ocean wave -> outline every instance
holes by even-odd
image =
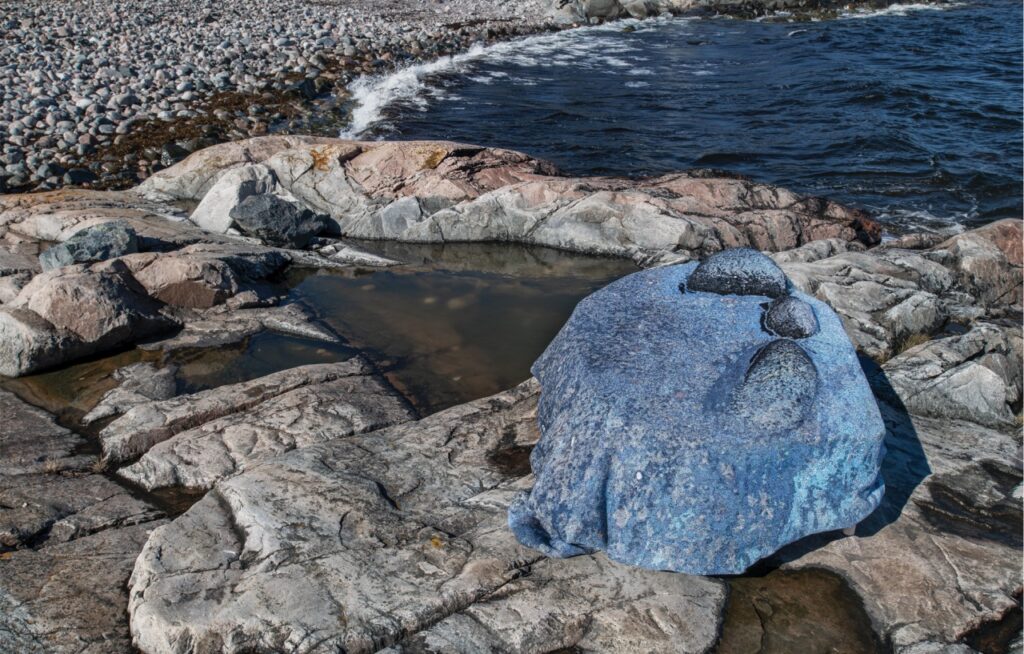
[[[962,6],[964,3],[954,2],[947,3],[917,3],[895,4],[879,9],[856,8],[845,11],[838,17],[842,19],[857,19],[887,16],[905,16],[912,12],[925,11],[942,11]]]
[[[631,68],[647,58],[629,59],[639,53],[629,42],[603,41],[598,48],[593,39],[594,32],[619,32],[629,25],[636,29],[652,29],[667,19],[640,21],[631,19],[550,34],[539,35],[488,45],[475,45],[466,52],[402,68],[384,75],[366,75],[358,78],[348,86],[353,106],[348,127],[339,134],[343,138],[358,138],[385,120],[387,108],[400,104],[421,108],[427,107],[430,101],[445,97],[443,91],[430,84],[432,79],[441,75],[472,71],[471,81],[487,84],[510,75],[505,72],[480,72],[471,70],[473,65],[485,60],[501,62],[502,66],[577,68],[615,67],[629,70],[629,74],[648,75],[653,71],[641,68]]]

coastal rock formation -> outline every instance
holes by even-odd
[[[882,368],[893,389],[889,399],[901,403],[914,414],[933,418],[971,421],[996,429],[1013,429],[1019,427],[1016,419],[1022,396],[1022,336],[1018,325],[978,323],[966,333],[938,338],[909,349],[884,364]]]
[[[130,645],[125,584],[137,555],[153,528],[164,523],[162,512],[101,475],[90,472],[95,457],[73,454],[85,444],[82,438],[55,424],[47,414],[27,405],[8,393],[0,390],[0,411],[6,428],[0,431],[0,651],[39,654],[58,652],[83,652],[99,654],[128,651]]]
[[[888,491],[879,510],[858,526],[854,538],[814,538],[783,551],[779,557],[786,569],[823,568],[838,572],[858,594],[881,637],[891,643],[895,652],[959,651],[988,630],[998,631],[999,625],[1011,626],[1020,606],[1021,586],[1020,573],[1021,531],[1019,430],[997,431],[966,420],[936,419],[907,413],[899,402],[879,401],[887,427],[886,454],[882,469]],[[883,376],[874,380],[881,399],[891,392]],[[1002,643],[995,637],[991,647],[1004,647],[1013,636],[1008,634]],[[890,382],[899,390],[899,379],[894,377]]]
[[[112,221],[84,229],[75,233],[71,238],[48,249],[40,255],[40,265],[45,270],[81,263],[98,262],[138,251],[138,241],[134,230],[124,222]]]
[[[390,646],[396,651],[550,651],[574,646],[605,651],[703,652],[713,644],[725,595],[722,581],[669,573],[632,570],[598,555],[551,562],[520,546],[504,525],[507,503],[522,484],[518,451],[534,443],[536,384],[529,383],[505,393],[445,411],[417,422],[303,448],[250,469],[220,484],[172,525],[155,533],[139,558],[131,583],[132,630],[138,646],[150,654],[181,651],[182,647],[230,652],[281,650],[371,652]]]
[[[770,296],[787,292],[787,281],[775,263],[759,252],[723,251],[702,263],[658,268],[625,277],[584,299],[532,369],[542,388],[539,421],[543,436],[530,458],[536,481],[531,492],[513,503],[508,522],[522,543],[551,556],[565,557],[602,549],[613,560],[652,569],[674,570],[694,574],[739,574],[763,557],[809,534],[851,527],[875,510],[885,489],[878,477],[884,426],[853,349],[838,317],[824,304],[799,293],[788,297],[810,309],[820,329],[799,341],[775,337],[761,327]]]
[[[913,250],[889,247],[868,251],[850,250],[822,258],[801,252],[804,248],[776,255],[776,259],[796,287],[826,302],[843,317],[845,327],[858,349],[878,360],[884,360],[896,354],[914,340],[927,339],[948,324],[969,325],[980,320],[1010,317],[1020,312],[1023,282],[1021,259],[1022,224],[1020,220],[1003,220],[950,238],[929,248]],[[807,248],[813,251],[821,244],[810,244]]]
[[[415,242],[502,241],[550,246],[571,251],[628,257],[646,266],[704,256],[729,247],[747,246],[769,251],[790,249],[822,239],[871,244],[879,239],[879,227],[863,214],[829,202],[734,178],[681,173],[648,180],[564,177],[546,163],[516,152],[443,142],[362,142],[298,136],[273,136],[210,147],[151,177],[133,192],[65,191],[0,198],[0,375],[24,375],[132,343],[164,330],[228,318],[207,316],[208,309],[269,307],[281,301],[272,283],[286,266],[384,266],[396,263],[318,234]],[[93,246],[81,250],[87,259],[121,255],[96,263],[67,266],[42,273],[30,260],[55,242],[56,253],[94,242],[93,231],[135,233],[138,253]],[[972,262],[982,254],[966,250],[947,253],[977,276],[991,274]],[[249,321],[251,329],[274,328],[270,321]],[[188,221],[182,203],[199,203]],[[80,315],[70,309],[80,301],[89,308]],[[305,331],[324,333],[309,321]]]
[[[407,403],[359,356],[342,363],[299,367],[247,382],[138,408],[106,429],[101,436],[105,444],[123,437],[126,430],[140,430],[131,434],[150,444],[167,431],[173,434],[150,448],[139,461],[119,471],[118,475],[149,490],[174,486],[206,490],[216,482],[274,456],[301,447],[382,428],[411,420],[414,416]],[[156,416],[162,418],[160,427],[152,425]],[[138,450],[145,445],[134,439]],[[116,451],[123,458],[123,446]],[[175,431],[186,424],[187,430]],[[233,405],[218,404],[233,401]]]
[[[276,247],[303,248],[326,228],[326,220],[308,209],[299,207],[296,203],[272,194],[251,195],[232,208],[229,214],[235,225],[244,233]]]
[[[269,328],[309,337],[338,340],[299,308],[272,309],[282,298],[271,280],[289,265],[343,266],[393,264],[345,244],[329,245],[328,257],[313,252],[273,248],[202,230],[186,221],[175,206],[146,200],[136,194],[81,191],[63,191],[23,196],[0,196],[0,336],[0,375],[19,376],[106,351],[185,325],[180,342],[218,331],[221,341],[237,340]],[[97,263],[66,265],[64,259],[52,258],[63,266],[43,272],[36,258],[46,245],[55,243],[42,256],[69,246],[87,259],[114,257]],[[127,238],[124,249],[113,243],[102,244],[97,234],[119,234]],[[131,254],[132,233],[139,252]],[[239,313],[231,315],[216,312],[226,308]]]
[[[105,393],[98,403],[82,418],[82,425],[89,425],[100,420],[125,413],[133,407],[156,400],[166,400],[176,395],[176,378],[177,366],[173,365],[158,367],[150,363],[137,363],[116,370],[112,375],[119,385]]]
[[[709,254],[727,247],[749,246],[768,251],[784,250],[826,237],[877,243],[879,228],[862,213],[828,202],[737,179],[679,174],[641,181],[612,178],[567,178],[548,164],[515,152],[443,142],[364,142],[296,137],[268,137],[212,147],[145,181],[137,191],[152,200],[167,198],[203,202],[208,193],[216,193],[221,209],[234,209],[220,199],[219,179],[241,167],[260,165],[274,171],[279,189],[307,208],[332,220],[329,230],[346,237],[421,242],[468,241],[508,241],[550,246],[573,251],[629,257],[643,263]],[[228,193],[225,197],[240,198],[243,193]]]
[[[58,291],[63,278],[106,279],[95,292],[137,300],[140,321],[154,315],[181,328],[141,347],[169,352],[234,343],[267,329],[335,342],[339,337],[300,304],[280,304],[284,292],[276,283],[288,266],[395,265],[344,241],[345,235],[434,241],[496,239],[629,257],[647,267],[680,262],[735,246],[777,251],[772,257],[798,289],[833,306],[858,348],[884,365],[864,364],[886,426],[885,498],[849,539],[829,532],[789,545],[764,565],[833,571],[860,598],[880,639],[901,654],[979,648],[990,633],[1011,627],[1019,599],[1021,221],[1003,221],[949,238],[903,237],[876,247],[879,227],[856,211],[747,181],[693,173],[643,180],[563,177],[548,165],[517,153],[444,143],[372,143],[275,136],[202,150],[131,192],[72,191],[0,197],[0,374],[20,374],[96,354],[135,314],[76,317]],[[526,460],[536,441],[537,382],[415,422],[398,396],[369,372],[329,379],[299,370],[174,399],[173,371],[142,366],[125,373],[91,420],[110,420],[108,465],[126,465],[103,475],[85,440],[9,394],[0,391],[0,534],[0,651],[124,652],[134,643],[147,653],[206,647],[219,651],[456,651],[706,651],[715,644],[726,598],[723,580],[630,569],[599,554],[552,560],[519,545],[505,523],[510,503],[535,483]],[[259,165],[272,172],[275,185],[249,195],[289,197],[328,222],[303,251],[264,245],[231,226],[211,230],[189,221],[189,213],[230,171]],[[800,417],[807,389],[771,396],[776,365],[811,372],[785,338],[808,343],[836,326],[800,312],[818,302],[791,291],[804,305],[765,298],[749,328],[768,346],[756,365],[736,367],[734,402],[767,401],[776,415]],[[42,273],[38,256],[81,231],[120,220],[136,233],[140,252]],[[201,500],[167,526],[154,498],[180,494],[180,485],[210,489]],[[246,199],[229,195],[219,203],[227,213]],[[151,496],[128,491],[137,482],[162,491]]]
[[[188,475],[189,456],[210,459],[204,463],[231,470],[243,466],[246,461],[293,449],[305,440],[311,442],[379,428],[411,419],[410,409],[362,357],[357,356],[340,363],[311,365],[288,369],[249,381],[135,406],[102,430],[99,435],[105,459],[115,464],[139,457],[159,443],[175,440],[153,457],[131,469],[127,476],[149,487],[171,485],[174,481],[158,480],[154,468],[169,469],[169,464],[156,462],[161,457],[171,457],[182,469],[168,474],[198,480],[207,475],[206,486],[221,475],[208,469]],[[301,420],[298,408],[310,414]]]

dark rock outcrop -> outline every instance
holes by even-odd
[[[70,238],[49,248],[40,255],[40,263],[44,271],[80,263],[98,262],[128,254],[138,252],[138,240],[134,230],[124,221],[111,221],[86,228],[76,233]]]

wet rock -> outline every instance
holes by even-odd
[[[407,403],[359,356],[342,363],[291,369],[288,376],[306,375],[326,381],[314,381],[264,400],[252,408],[207,421],[202,416],[188,422],[195,426],[155,445],[136,463],[118,472],[120,476],[148,489],[176,486],[207,489],[219,480],[242,471],[272,457],[297,448],[386,427],[408,421],[414,417]],[[320,375],[320,371],[329,371],[330,375]]]
[[[787,285],[785,275],[779,267],[769,258],[758,251],[747,248],[735,248],[716,253],[701,263],[688,278],[686,288],[693,291],[741,295],[760,295],[776,298],[786,295]]]
[[[114,371],[113,378],[118,382],[118,386],[105,393],[98,403],[82,419],[82,424],[88,425],[100,420],[124,413],[137,405],[156,400],[166,400],[176,395],[176,366],[158,367],[151,363],[135,363]]]
[[[543,389],[538,419],[544,436],[530,457],[537,483],[512,506],[508,521],[521,542],[551,556],[572,556],[591,550],[605,550],[611,559],[642,567],[705,574],[735,574],[799,537],[854,525],[874,510],[884,491],[878,472],[884,426],[854,351],[838,317],[823,304],[799,293],[796,297],[812,306],[822,325],[818,333],[797,343],[772,337],[761,329],[764,295],[737,295],[695,291],[689,282],[698,266],[690,264],[648,270],[623,278],[583,300],[533,369]]]
[[[76,454],[84,444],[84,439],[69,430],[57,425],[52,416],[41,409],[28,405],[9,392],[0,390],[0,413],[3,417],[5,427],[0,432],[0,479],[18,475],[39,474],[45,472],[57,473],[62,471],[83,469],[92,464],[95,458]]]
[[[138,241],[134,230],[124,221],[114,221],[100,224],[83,229],[67,240],[51,247],[41,254],[39,258],[43,271],[80,263],[98,262],[128,254],[138,252]]]
[[[241,231],[248,235],[255,237],[271,245],[290,248],[300,249],[306,246],[312,238],[324,230],[326,226],[325,219],[274,194],[251,195],[230,210],[230,216]]]
[[[369,396],[374,397],[374,392],[385,395],[380,386],[373,386],[372,367],[359,357],[341,363],[304,366],[275,373],[250,381],[136,406],[102,430],[99,436],[106,460],[117,463],[140,456],[153,446],[189,429],[242,412],[247,412],[267,401],[297,389],[354,377],[365,376],[363,391],[370,388]],[[339,413],[349,412],[353,428],[363,420],[358,413],[358,407],[343,409],[339,406]],[[396,407],[388,404],[384,414],[395,417]],[[379,418],[367,417],[365,421],[371,423]],[[295,438],[279,434],[278,438],[287,439]],[[344,389],[346,384],[338,384],[337,388]],[[352,386],[353,390],[360,388],[358,383]],[[339,415],[339,425],[344,423]]]
[[[265,331],[270,331],[330,343],[339,343],[342,339],[332,329],[315,318],[310,311],[295,303],[274,307],[228,307],[231,301],[206,312],[201,316],[188,321],[182,330],[169,338],[141,345],[144,349],[168,351],[201,348],[213,348],[237,344],[249,337]],[[217,312],[221,307],[227,310]]]
[[[93,172],[86,168],[73,168],[65,173],[63,177],[63,184],[70,186],[76,186],[94,183],[100,178]]]
[[[785,296],[776,299],[767,308],[764,320],[765,327],[776,335],[788,338],[804,338],[814,335],[818,330],[818,323],[812,307],[808,304],[792,296]]]
[[[131,582],[131,627],[139,647],[152,654],[175,651],[175,643],[210,644],[225,652],[242,652],[257,642],[270,649],[288,648],[288,643],[315,638],[319,648],[369,653],[390,645],[403,652],[450,645],[456,651],[546,651],[575,647],[605,651],[700,652],[713,644],[725,593],[721,581],[675,574],[627,569],[597,554],[566,561],[548,561],[521,547],[504,526],[506,505],[520,481],[486,462],[492,449],[534,441],[535,384],[527,384],[511,391],[392,428],[303,448],[252,468],[219,484],[170,527],[156,531],[138,561]]]

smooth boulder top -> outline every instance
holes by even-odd
[[[694,574],[736,574],[787,544],[807,535],[854,526],[876,508],[885,490],[879,474],[885,428],[853,348],[837,315],[822,302],[783,286],[787,296],[809,308],[818,327],[808,338],[784,339],[764,328],[769,296],[696,291],[692,280],[700,266],[688,264],[643,271],[620,280],[586,298],[532,369],[543,389],[538,415],[542,436],[531,457],[536,484],[510,507],[510,525],[522,543],[553,556],[570,556],[602,549],[617,562]],[[772,267],[743,252],[752,274],[726,274],[725,289],[736,279],[755,279]],[[708,261],[702,270],[726,270],[721,261]],[[735,264],[738,256],[727,251],[716,256]],[[759,289],[777,292],[777,277]]]
[[[767,309],[764,316],[764,324],[767,329],[778,336],[790,338],[806,338],[817,332],[819,328],[813,309],[810,305],[793,296],[784,296],[774,300]]]
[[[717,253],[699,264],[686,281],[687,289],[718,294],[762,295],[774,298],[785,296],[787,292],[787,281],[784,273],[775,262],[758,251],[750,248],[734,248]]]

